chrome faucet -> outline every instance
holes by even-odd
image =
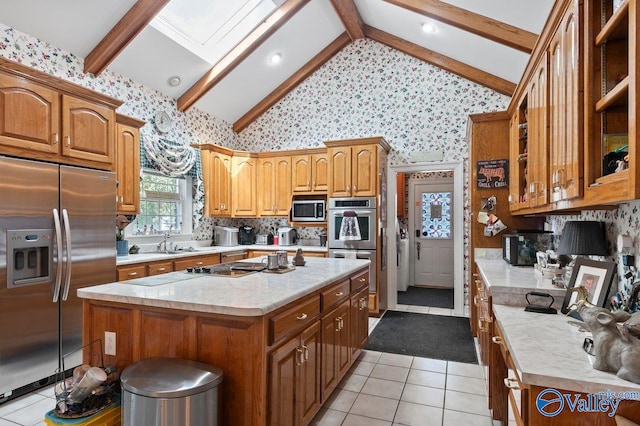
[[[167,251],[167,241],[170,237],[169,232],[164,232],[163,235],[164,239],[159,244],[158,242],[157,251],[159,252],[163,252]]]

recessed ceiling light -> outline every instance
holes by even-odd
[[[423,32],[428,33],[433,33],[437,31],[437,29],[434,24],[430,23],[424,23],[423,22],[422,27]]]
[[[280,63],[282,59],[282,55],[279,53],[274,53],[268,58],[268,62],[273,65]]]
[[[174,87],[178,86],[181,82],[181,80],[179,76],[173,76],[169,78],[167,82],[169,86]]]

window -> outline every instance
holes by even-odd
[[[451,206],[452,192],[426,192],[422,194],[422,235],[426,238],[435,238],[446,239],[451,238]]]
[[[133,224],[128,228],[136,235],[152,235],[167,232],[174,234],[190,234],[192,230],[191,176],[178,178],[162,176],[145,169],[144,177],[141,183],[140,212]]]

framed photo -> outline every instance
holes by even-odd
[[[596,261],[580,257],[576,259],[571,278],[569,282],[561,310],[563,314],[570,312],[568,308],[576,302],[578,297],[576,293],[571,290],[575,287],[584,287],[587,291],[588,295],[587,297],[590,302],[599,307],[604,307],[606,302],[606,298],[611,285],[615,269],[615,263],[606,261]],[[570,315],[575,318],[581,320],[582,319],[577,311],[573,311]]]

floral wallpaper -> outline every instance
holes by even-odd
[[[573,220],[590,220],[601,221],[605,223],[606,234],[609,246],[609,251],[610,255],[608,259],[617,263],[617,275],[614,280],[610,294],[620,291],[625,296],[629,296],[632,285],[638,278],[638,263],[640,243],[640,200],[635,200],[630,202],[620,204],[617,209],[611,210],[607,210],[583,211],[580,215],[566,216],[551,216],[546,219],[556,237],[560,235],[566,221]],[[633,253],[636,258],[634,269],[631,277],[627,278],[625,276],[630,269],[622,265],[621,254],[617,252],[617,236],[627,234],[633,239]]]
[[[142,137],[156,138],[160,137],[187,146],[205,141],[214,141],[221,146],[235,147],[236,137],[229,123],[194,108],[184,112],[177,111],[175,100],[157,91],[118,74],[106,70],[96,77],[83,73],[83,59],[0,23],[0,56],[117,99],[124,102],[117,110],[121,113],[148,122],[141,130]],[[211,230],[209,220],[201,220],[204,193],[201,181],[195,181],[193,190],[194,196],[195,223],[200,226],[193,232],[201,238],[211,238]],[[170,131],[165,134],[159,134],[153,125],[153,118],[158,110],[164,110],[169,114],[174,123]]]
[[[327,140],[383,135],[392,147],[388,165],[407,164],[412,152],[443,149],[445,161],[463,161],[465,165],[465,194],[468,194],[468,144],[465,138],[468,114],[505,110],[510,98],[371,40],[359,40],[346,47],[284,98],[238,135],[234,134],[230,123],[193,108],[184,113],[177,111],[175,100],[155,90],[108,70],[95,77],[83,73],[83,59],[0,23],[0,56],[124,101],[118,112],[144,120],[148,123],[141,129],[143,137],[160,137],[187,145],[209,140],[230,148],[260,151],[317,147]],[[634,252],[638,252],[640,227],[639,200],[609,211],[585,211],[579,216],[553,216],[547,219],[555,234],[560,234],[566,220],[601,220],[605,222],[613,260],[620,262],[613,243],[619,233],[628,233],[634,237]],[[215,224],[243,224],[229,219],[197,218],[201,221],[194,233],[196,239],[209,239]],[[152,123],[157,110],[165,110],[175,122],[168,134],[158,134]],[[262,232],[287,224],[283,219],[251,219],[242,221],[255,226]],[[320,228],[299,228],[302,238],[314,238],[324,230]],[[633,280],[622,278],[626,271],[619,265],[618,284],[621,290],[628,289]],[[194,185],[195,207],[202,206],[202,185]],[[468,230],[465,229],[465,265],[468,270]]]
[[[389,165],[408,164],[412,152],[440,149],[444,152],[444,161],[463,161],[465,170],[465,194],[469,193],[467,163],[469,147],[466,138],[467,119],[469,114],[506,110],[510,98],[372,40],[357,40],[342,50],[323,66],[238,135],[238,148],[246,150],[260,151],[323,146],[322,141],[382,135],[390,145]],[[468,271],[468,228],[464,232],[465,270]]]

